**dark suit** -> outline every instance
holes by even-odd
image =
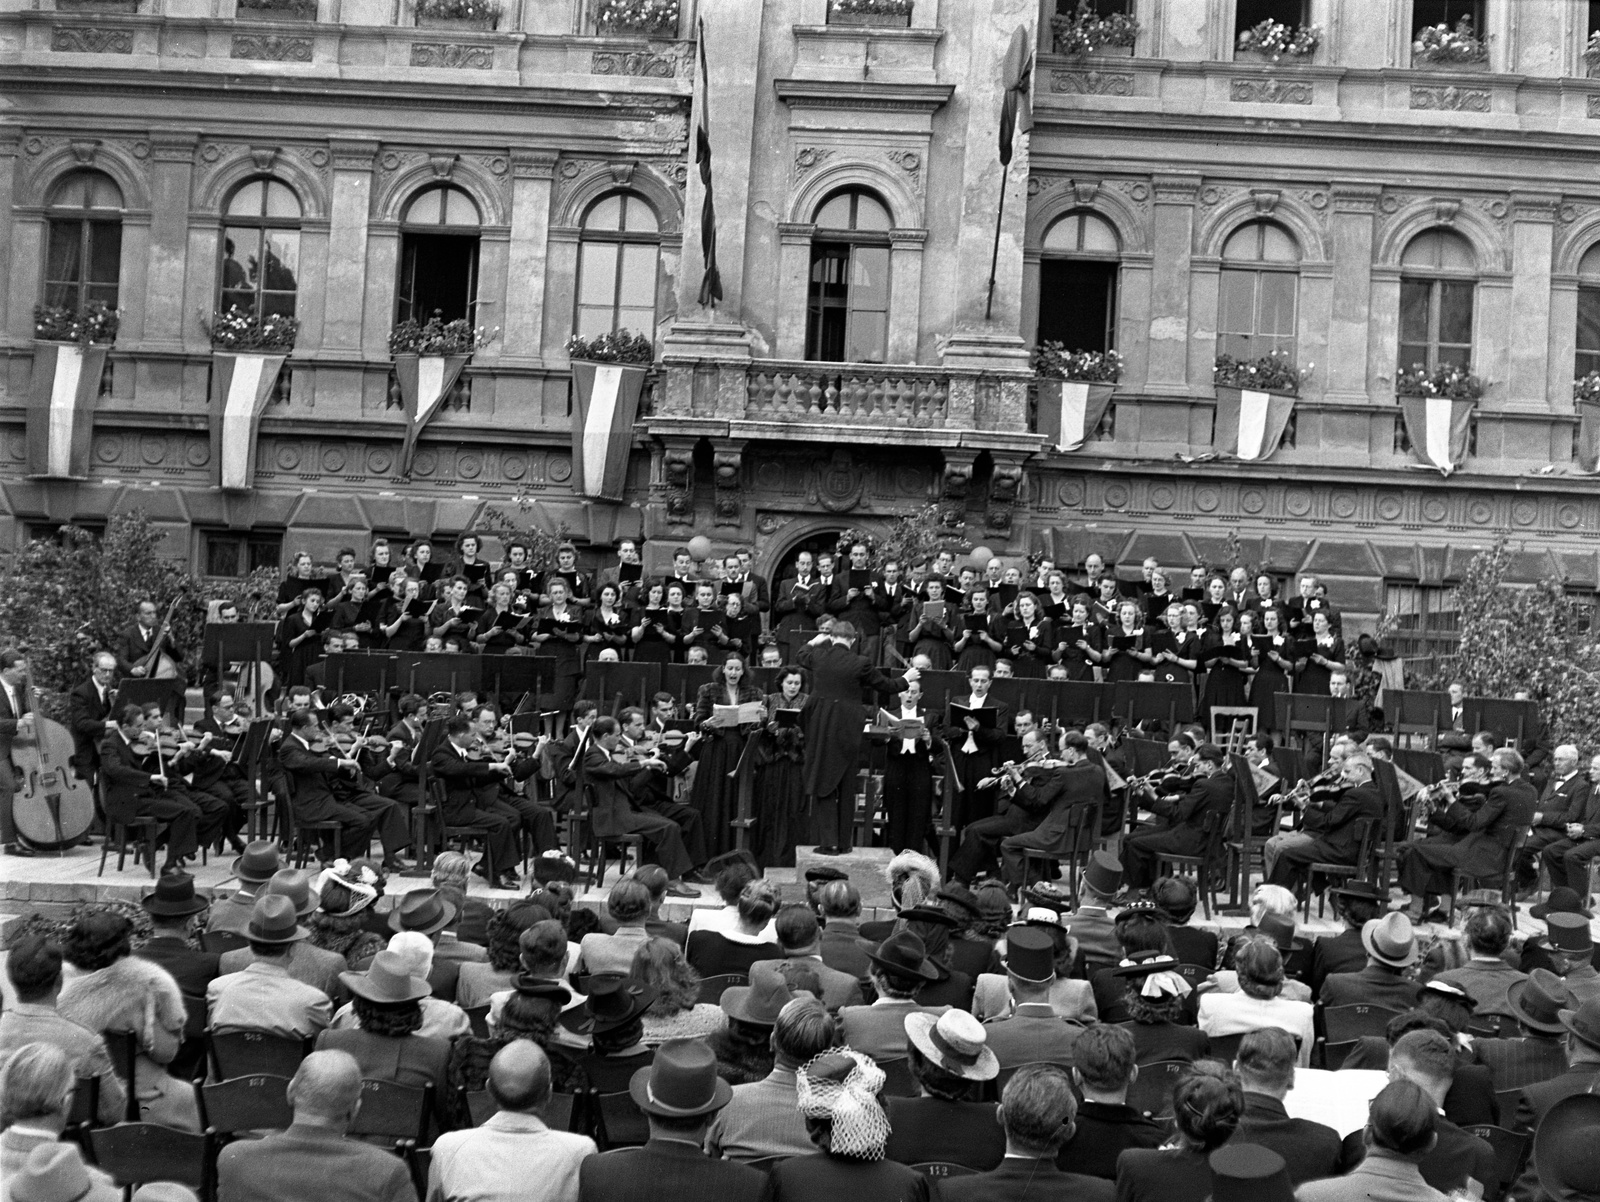
[[[143,665],[149,658],[156,643],[156,629],[146,630],[136,623],[122,631],[113,639],[109,650],[117,658],[119,673],[124,676],[132,676],[134,668]],[[164,653],[180,664],[183,658],[168,632],[161,637],[160,645]]]
[[[486,761],[468,760],[449,738],[444,738],[434,749],[429,761],[429,771],[445,783],[445,796],[442,817],[446,825],[479,828],[485,832],[486,848],[496,876],[514,868],[520,858],[516,829],[517,822],[510,812],[501,809],[497,803],[500,777]]]
[[[1433,1149],[1423,1157],[1418,1166],[1424,1180],[1435,1189],[1445,1193],[1464,1187],[1469,1177],[1485,1186],[1484,1196],[1487,1202],[1494,1202],[1500,1195],[1495,1155],[1491,1146],[1485,1141],[1468,1133],[1443,1116],[1437,1116],[1435,1129],[1438,1139]],[[1358,1130],[1345,1137],[1342,1148],[1341,1173],[1347,1173],[1365,1158],[1364,1131]]]
[[[1015,1202],[1025,1198],[1029,1202],[1112,1202],[1116,1195],[1115,1185],[1103,1179],[1062,1171],[1050,1161],[1013,1157],[1006,1159],[992,1171],[976,1175],[940,1179],[939,1194],[943,1202]]]
[[[206,997],[207,985],[220,974],[219,954],[193,950],[182,940],[174,937],[160,936],[148,940],[133,953],[140,958],[160,965],[174,978],[183,994],[202,998]]]
[[[1403,845],[1399,876],[1401,887],[1415,898],[1447,892],[1453,869],[1470,877],[1483,878],[1495,875],[1516,835],[1527,827],[1539,801],[1533,786],[1520,779],[1496,782],[1490,787],[1484,800],[1474,809],[1457,802],[1433,818],[1433,825],[1447,834]],[[1558,844],[1546,849],[1546,861]],[[1556,880],[1552,874],[1552,888],[1565,882]]]
[[[962,833],[960,848],[951,859],[949,874],[953,879],[970,882],[989,871],[1002,841],[1031,832],[1041,824],[1063,793],[1065,769],[1044,763],[1041,749],[1040,762],[1023,764],[1020,781],[1007,799],[1004,795],[1009,784],[1001,786],[1002,798],[998,813],[968,823]],[[1020,862],[1020,851],[1014,858]]]
[[[934,845],[932,820],[934,764],[943,760],[944,743],[935,736],[926,741],[916,739],[910,752],[904,749],[905,739],[888,739],[885,749],[886,760],[882,786],[883,805],[887,816],[886,844],[895,852],[903,850],[925,851]],[[925,708],[919,704],[914,712],[927,724],[930,720]],[[903,717],[899,704],[887,707],[894,717]]]
[[[1205,850],[1204,823],[1213,814],[1224,820],[1232,806],[1235,781],[1227,770],[1219,770],[1202,779],[1196,779],[1183,794],[1174,799],[1158,799],[1152,807],[1156,813],[1168,819],[1169,825],[1163,830],[1135,833],[1128,838],[1123,849],[1124,881],[1131,888],[1147,888],[1154,879],[1156,861],[1162,854],[1199,855]]]
[[[1314,841],[1284,847],[1277,857],[1270,878],[1271,883],[1291,887],[1309,864],[1316,862],[1354,864],[1360,852],[1357,826],[1364,819],[1383,819],[1384,803],[1376,785],[1369,782],[1363,786],[1346,788],[1329,810],[1316,814],[1320,820]]]
[[[997,1057],[1002,1070],[1033,1062],[1047,1062],[1066,1065],[1071,1063],[1074,1045],[1084,1028],[1076,1023],[1069,1022],[1056,1015],[1049,1003],[1020,1003],[1010,1017],[985,1024],[988,1045]]]
[[[853,649],[831,641],[801,647],[794,658],[811,676],[811,686],[800,720],[804,736],[803,793],[814,800],[817,839],[821,845],[848,846],[852,836],[855,806],[855,785],[858,774],[864,717],[863,692],[870,688],[882,696],[902,690],[904,680],[890,677]]]
[[[1415,1006],[1420,987],[1414,982],[1407,980],[1396,970],[1380,965],[1369,964],[1358,971],[1332,974],[1325,979],[1317,998],[1323,1007],[1360,1003],[1404,1011]]]
[[[713,1198],[721,1202],[758,1202],[767,1184],[767,1176],[756,1169],[730,1161],[710,1158],[688,1142],[652,1139],[642,1147],[621,1149],[585,1159],[580,1166],[580,1197],[583,1202],[702,1202]]]
[[[910,1165],[933,1161],[949,1162],[980,1170],[990,1170],[1000,1164],[1005,1155],[1005,1132],[995,1120],[994,1103],[951,1101],[935,1097],[892,1097],[885,1099],[891,1130],[885,1154],[887,1159]]]
[[[1323,983],[1331,974],[1359,972],[1366,965],[1367,955],[1359,930],[1348,929],[1336,935],[1318,937],[1312,945],[1310,975],[1309,983],[1315,997],[1319,995]]]
[[[857,1161],[818,1152],[812,1155],[793,1157],[777,1165],[771,1175],[766,1202],[817,1202],[820,1198],[854,1202],[927,1202],[935,1194],[930,1179],[892,1160]],[[591,1202],[586,1193],[584,1202]]]
[[[963,722],[952,722],[940,732],[948,745],[958,778],[964,788],[957,796],[956,826],[963,826],[993,814],[996,804],[997,788],[978,789],[978,781],[992,775],[1005,757],[1005,749],[1010,743],[1011,709],[991,694],[984,696],[982,708],[996,709],[996,721],[993,729],[981,727],[969,732]],[[970,693],[957,694],[953,690],[949,698],[950,703],[966,706],[971,700]],[[975,750],[965,751],[969,738]]]
[[[1210,1039],[1206,1033],[1193,1026],[1165,1022],[1159,1023],[1126,1022],[1122,1024],[1132,1035],[1135,1043],[1136,1063],[1142,1065],[1171,1060],[1193,1061],[1206,1058],[1210,1053]]]
[[[1285,1158],[1292,1184],[1336,1175],[1341,1155],[1341,1138],[1334,1129],[1310,1120],[1289,1117],[1281,1101],[1268,1095],[1246,1091],[1244,1095],[1245,1111],[1231,1142],[1257,1144],[1268,1148]]]
[[[111,732],[102,740],[100,749],[101,773],[105,786],[105,813],[110,822],[120,824],[138,817],[154,817],[166,825],[167,858],[162,870],[173,865],[173,860],[195,856],[199,849],[201,811],[183,792],[170,784],[164,789],[152,783],[152,774],[144,759],[136,754],[120,732]],[[207,843],[215,832],[207,829]]]
[[[277,759],[291,786],[294,817],[297,822],[338,822],[341,827],[340,852],[347,858],[365,855],[372,836],[375,819],[384,817],[375,804],[370,810],[352,800],[342,800],[333,792],[333,783],[342,771],[337,755],[314,752],[299,733],[290,733],[279,743]],[[396,835],[386,820],[385,852],[399,849],[390,845]],[[395,811],[395,803],[372,794],[373,801],[381,803],[382,811]],[[398,836],[403,847],[405,839],[404,820],[400,818]]]
[[[1550,780],[1540,796],[1537,812],[1538,817],[1525,844],[1525,851],[1535,857],[1546,847],[1567,837],[1566,828],[1568,823],[1583,822],[1591,791],[1590,783],[1582,771],[1576,771],[1563,781]]]
[[[1085,760],[1055,770],[1056,792],[1049,802],[1050,809],[1031,831],[1007,837],[1001,840],[1002,872],[1006,885],[1016,888],[1024,884],[1025,854],[1027,850],[1066,851],[1065,841],[1074,814],[1087,814],[1102,800],[1107,779],[1103,768]]]
[[[867,975],[871,964],[866,954],[874,948],[873,944],[860,936],[858,924],[849,920],[837,919],[827,919],[822,930],[820,953],[823,961],[827,966],[863,980]]]
[[[1564,829],[1558,839],[1547,844],[1540,854],[1550,873],[1552,888],[1567,885],[1576,889],[1581,896],[1587,896],[1587,869],[1589,861],[1600,854],[1600,791],[1591,789],[1584,795],[1582,808],[1568,815],[1568,821],[1582,824],[1583,830],[1576,840],[1566,835]]]
[[[1163,1148],[1153,1150],[1133,1149],[1122,1152],[1118,1161],[1116,1177],[1116,1197],[1119,1202],[1204,1202],[1212,1194],[1212,1172],[1205,1154],[1185,1149]]]
[[[99,689],[92,678],[74,687],[69,694],[68,726],[72,733],[75,745],[74,763],[80,777],[87,779],[99,767],[99,745],[107,733],[105,723],[111,715],[111,706],[101,697]],[[115,690],[109,688],[108,696]]]
[[[1057,1157],[1057,1166],[1065,1172],[1109,1180],[1115,1180],[1118,1156],[1130,1148],[1154,1149],[1162,1145],[1168,1137],[1168,1131],[1129,1105],[1093,1102],[1086,1100],[1078,1108],[1075,1133],[1062,1147]]]
[[[1179,963],[1196,965],[1210,970],[1216,967],[1219,943],[1217,935],[1202,928],[1183,924],[1171,924],[1168,931]]]
[[[1560,1075],[1526,1087],[1518,1101],[1514,1126],[1516,1130],[1533,1131],[1552,1106],[1564,1098],[1591,1091],[1600,1076],[1600,1065],[1582,1064],[1568,1069]]]
[[[435,1133],[450,1130],[454,1125],[451,1112],[453,1097],[447,1081],[452,1044],[446,1039],[412,1034],[398,1038],[382,1036],[354,1028],[324,1030],[317,1038],[316,1049],[345,1051],[354,1057],[360,1066],[362,1079],[387,1081],[414,1088],[433,1085],[433,1129]]]
[[[1540,1034],[1517,1038],[1479,1038],[1474,1040],[1473,1051],[1478,1062],[1490,1068],[1496,1091],[1520,1089],[1558,1077],[1566,1071],[1566,1057],[1560,1038]]]
[[[692,870],[693,863],[686,848],[683,830],[678,823],[662,815],[639,807],[632,789],[647,779],[652,770],[629,763],[618,763],[599,743],[591,742],[586,747],[582,763],[591,802],[590,817],[591,830],[596,838],[610,838],[624,834],[640,834],[650,846],[653,859],[675,880]]]
[[[315,1199],[319,1202],[417,1202],[406,1161],[389,1152],[317,1127],[294,1125],[285,1131],[271,1133],[259,1140],[241,1140],[224,1147],[217,1158],[217,1202],[288,1202],[293,1199]]]

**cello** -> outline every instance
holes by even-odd
[[[95,816],[94,792],[88,781],[79,779],[70,767],[76,744],[65,726],[46,717],[38,708],[43,692],[33,688],[30,674],[24,677],[23,690],[30,700],[31,737],[18,732],[12,742],[12,759],[16,769],[17,785],[12,804],[15,829],[35,849],[64,851],[78,842],[91,826]]]
[[[143,672],[133,674],[148,680],[180,678],[184,674],[181,665],[164,649],[170,629],[172,617],[182,597],[174,597],[152,639],[151,649],[138,666],[143,668]]]

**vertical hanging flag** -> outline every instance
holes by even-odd
[[[1414,452],[1425,466],[1433,468],[1448,476],[1465,460],[1467,450],[1471,417],[1476,401],[1443,397],[1399,397],[1403,418]]]
[[[1270,458],[1279,446],[1296,399],[1288,394],[1220,386],[1216,388],[1217,403],[1214,422],[1213,449],[1217,454],[1236,455],[1240,460],[1257,461]]]
[[[573,381],[573,461],[581,494],[589,497],[621,501],[639,401],[648,370],[643,366],[573,359],[571,366]]]
[[[695,156],[704,193],[701,218],[701,246],[704,268],[698,299],[700,305],[714,308],[723,295],[716,250],[716,222],[712,184],[712,153],[708,117],[709,83],[705,44],[706,38],[703,18],[698,23],[699,90]]]
[[[223,490],[244,490],[252,487],[259,420],[271,396],[286,357],[282,354],[240,353],[215,353],[214,357],[210,409],[211,453],[214,483]]]
[[[88,477],[94,413],[107,352],[105,345],[36,342],[35,346],[30,395],[26,417],[27,469],[31,476],[82,479]]]
[[[1114,384],[1071,380],[1040,379],[1038,394],[1038,432],[1047,437],[1059,452],[1073,452],[1079,450],[1100,425],[1114,390]]]
[[[1033,54],[1030,35],[1024,25],[1015,29],[1002,62],[1002,83],[1003,97],[999,123],[999,161],[1002,167],[1000,196],[998,202],[985,314],[986,321],[991,317],[998,262],[998,248],[1002,226],[1008,169],[1013,158],[1015,134],[1028,132],[1032,129],[1031,100]]]
[[[1583,399],[1576,402],[1576,407],[1579,417],[1578,442],[1575,451],[1576,465],[1583,474],[1595,474],[1600,471],[1600,400]]]
[[[430,355],[398,354],[394,359],[397,381],[401,391],[406,425],[400,467],[401,476],[409,476],[419,435],[455,384],[470,355]]]

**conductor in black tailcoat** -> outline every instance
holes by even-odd
[[[814,802],[816,840],[819,848],[835,855],[849,849],[852,835],[856,778],[866,711],[863,704],[863,689],[874,689],[881,695],[898,692],[921,675],[914,667],[902,677],[890,677],[853,649],[856,631],[849,622],[836,622],[828,632],[817,635],[797,653],[797,663],[811,675],[811,688],[800,720],[804,735],[803,792]]]

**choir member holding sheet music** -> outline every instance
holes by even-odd
[[[804,738],[799,721],[808,697],[804,689],[804,673],[799,667],[789,666],[778,672],[778,692],[766,696],[767,723],[756,746],[756,772],[754,794],[760,811],[755,843],[757,860],[763,867],[795,865],[794,847],[810,834],[806,826],[803,778]]]
[[[544,583],[551,601],[539,614],[530,642],[538,644],[537,653],[554,659],[551,690],[548,706],[541,702],[542,707],[564,713],[570,710],[577,693],[578,680],[583,671],[579,648],[583,637],[584,618],[569,600],[566,580],[559,575],[553,575]]]
[[[693,718],[703,738],[690,801],[700,814],[709,856],[714,857],[733,849],[736,837],[731,823],[737,815],[738,780],[736,772],[749,735],[766,718],[760,689],[749,675],[743,656],[730,652],[721,660],[712,681],[698,688]]]
[[[894,851],[911,850],[925,853],[937,846],[932,827],[933,801],[933,772],[935,757],[942,754],[944,746],[928,726],[928,715],[922,702],[921,681],[913,681],[879,713],[879,725],[889,729],[883,785],[884,806],[887,816],[886,844]]]

